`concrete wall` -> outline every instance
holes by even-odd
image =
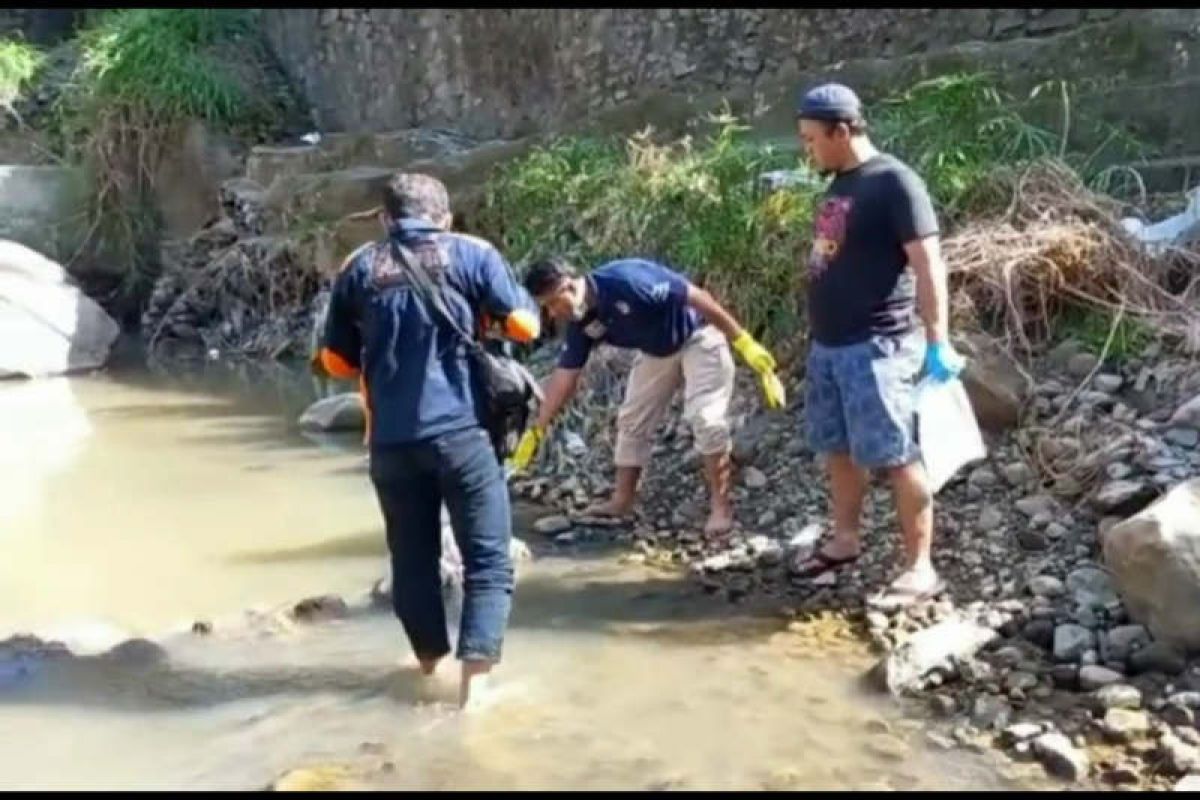
[[[838,61],[875,57],[890,58],[943,49],[965,42],[1045,37],[1132,12],[1107,9],[429,9],[267,9],[262,18],[269,41],[292,81],[312,105],[317,126],[324,131],[378,131],[420,126],[448,126],[479,137],[513,137],[550,129],[656,92],[684,93],[744,90],[774,76],[798,73]]]

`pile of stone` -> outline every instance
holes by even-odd
[[[825,475],[802,439],[801,382],[789,379],[790,409],[780,414],[759,411],[756,387],[741,374],[735,405],[738,527],[727,541],[705,541],[701,535],[706,496],[688,431],[672,410],[644,484],[639,519],[627,528],[603,528],[578,519],[579,509],[610,490],[612,428],[621,388],[618,360],[590,365],[586,379],[599,393],[580,404],[589,418],[557,425],[548,455],[532,478],[517,481],[519,491],[564,512],[549,529],[562,545],[612,536],[634,547],[634,560],[684,568],[706,589],[739,601],[752,593],[773,595],[801,616],[837,609],[858,623],[880,652],[879,684],[898,694],[922,697],[946,720],[954,742],[996,744],[1017,758],[1037,759],[1064,778],[1146,783],[1152,773],[1172,780],[1199,768],[1200,665],[1188,656],[1200,649],[1200,474],[1200,372],[1161,353],[1106,369],[1075,343],[1048,354],[1026,382],[975,374],[969,383],[991,387],[992,413],[1009,384],[1014,407],[991,415],[988,459],[965,469],[937,498],[934,564],[950,586],[943,597],[901,610],[877,609],[867,600],[899,570],[899,533],[887,486],[877,480],[866,502],[864,555],[856,562],[812,581],[795,578],[790,565],[817,547],[828,517]]]

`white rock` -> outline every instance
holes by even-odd
[[[1176,487],[1135,516],[1113,527],[1103,539],[1104,560],[1131,617],[1147,627],[1156,639],[1192,651],[1200,648],[1200,477]]]
[[[1090,763],[1085,752],[1076,748],[1066,736],[1057,732],[1041,734],[1034,740],[1033,747],[1035,754],[1044,766],[1051,774],[1069,781],[1077,781],[1086,777]]]
[[[19,375],[34,378],[53,376],[100,368],[106,363],[110,350],[120,333],[120,327],[102,308],[73,285],[65,270],[58,264],[32,249],[13,241],[0,238],[0,376]]]
[[[895,694],[902,694],[920,689],[928,677],[936,671],[951,671],[954,663],[971,657],[985,646],[998,638],[997,631],[955,615],[916,633],[898,647],[876,667],[875,676],[883,687]]]

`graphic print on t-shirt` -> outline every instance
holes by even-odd
[[[833,196],[822,201],[815,219],[815,234],[809,261],[810,277],[815,280],[822,275],[836,256],[845,240],[847,224],[853,204],[853,198],[844,196]]]

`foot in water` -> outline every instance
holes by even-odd
[[[492,682],[491,670],[493,666],[491,662],[477,661],[463,661],[461,668],[461,675],[459,697],[459,707],[462,711],[467,713],[479,711],[488,706],[494,701],[495,688]]]

